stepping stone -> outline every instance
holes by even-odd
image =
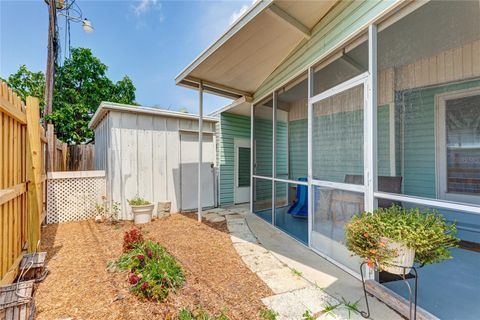
[[[305,279],[299,276],[294,275],[291,269],[287,267],[282,267],[284,268],[263,271],[256,273],[270,288],[273,292],[277,294],[299,289],[304,288],[310,285]],[[246,256],[241,258],[243,259],[249,256]]]
[[[207,212],[202,215],[202,216],[208,220],[210,218],[214,217],[218,217],[218,214],[211,212]]]
[[[241,224],[245,224],[246,226],[246,220],[244,219],[229,219],[228,216],[225,216],[225,217],[227,220],[227,225]]]
[[[226,220],[225,217],[217,215],[214,217],[207,218],[208,221],[214,223],[221,222]]]
[[[258,244],[247,242],[243,242],[239,243],[234,243],[233,245],[237,252],[240,256],[253,255],[258,255],[263,254],[269,252],[265,248]]]
[[[258,243],[258,241],[256,237],[250,232],[246,233],[242,233],[234,232],[236,233],[231,233],[230,236],[233,243],[246,243],[244,242],[253,243]]]
[[[240,215],[235,213],[235,214],[226,215],[227,220],[231,221],[232,220],[245,220],[243,216]]]
[[[338,304],[339,302],[338,300],[328,294],[318,287],[314,285],[311,285],[305,288],[297,290],[291,292],[294,296],[296,301],[300,301],[313,313],[321,312],[324,308],[326,304]]]
[[[278,313],[277,320],[284,320],[303,319],[303,314],[308,308],[300,302],[302,301],[297,300],[295,296],[290,292],[285,293],[279,294],[261,299],[264,304],[270,309]]]
[[[239,223],[237,224],[227,224],[228,230],[232,233],[246,233],[251,232],[249,228],[246,224],[247,223]]]
[[[218,214],[223,216],[232,215],[236,214],[236,213],[229,210],[225,210],[218,212]]]
[[[266,271],[274,269],[279,269],[284,268],[284,265],[275,257],[270,253],[268,252],[263,254],[253,255],[248,255],[242,256],[242,259],[247,266],[248,266],[251,271],[256,272]]]

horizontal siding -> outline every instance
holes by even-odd
[[[220,129],[218,149],[218,160],[220,172],[219,205],[228,205],[234,203],[234,138],[241,138],[250,139],[250,117],[232,114],[230,113],[222,113],[220,117]]]
[[[394,1],[385,0],[381,1],[366,0],[368,1],[342,1],[330,11],[314,29],[310,40],[302,42],[298,47],[262,84],[257,90],[254,95],[255,99],[261,97],[286,81],[293,75],[298,74],[324,54],[343,41],[358,30],[381,12],[394,4]]]
[[[290,178],[293,180],[297,180],[300,178],[306,178],[308,173],[308,128],[306,119],[289,121],[290,143],[289,155],[290,157]]]
[[[397,170],[399,174],[403,176],[403,194],[432,198],[436,198],[436,174],[435,170],[436,164],[435,151],[435,95],[437,94],[459,90],[480,86],[480,79],[466,82],[444,85],[428,88],[422,88],[403,91],[397,94],[398,98],[396,104]]]
[[[255,162],[256,166],[255,170],[255,174],[258,175],[270,177],[272,176],[272,164],[273,142],[273,120],[257,118],[255,121],[254,129],[255,149]]]

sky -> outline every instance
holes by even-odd
[[[177,111],[184,106],[191,113],[198,113],[198,95],[196,91],[175,85],[174,78],[205,49],[212,43],[252,4],[252,0],[240,1],[211,1],[199,0],[195,1],[129,0],[118,1],[110,0],[75,0],[83,12],[83,17],[90,20],[95,30],[91,33],[85,33],[79,23],[71,23],[71,47],[89,47],[96,56],[109,67],[107,74],[112,80],[117,81],[127,75],[132,79],[136,87],[136,101],[143,106],[155,106]],[[47,50],[48,7],[43,0],[0,0],[0,77],[6,78],[24,64],[32,71],[45,71]],[[204,112],[207,114],[231,102],[227,99],[205,93]],[[64,18],[59,18],[62,59],[65,46],[64,33]]]

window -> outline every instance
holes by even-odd
[[[439,193],[439,197],[443,199],[471,203],[480,203],[480,88],[459,91],[439,96],[437,104],[437,137],[438,143],[437,150]]]

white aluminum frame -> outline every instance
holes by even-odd
[[[277,89],[286,85],[284,83],[270,93],[274,98],[273,143],[272,178],[253,174],[254,151],[252,154],[252,182],[251,187],[253,195],[254,189],[253,184],[254,179],[272,180],[272,226],[291,237],[284,231],[276,227],[274,222],[275,194],[275,181],[308,186],[308,247],[315,252],[347,272],[358,278],[359,274],[330,257],[312,247],[311,240],[311,235],[313,228],[313,186],[317,186],[355,192],[364,193],[366,211],[370,212],[376,209],[378,204],[378,199],[385,199],[459,211],[467,213],[480,215],[480,205],[472,205],[465,203],[382,192],[378,192],[377,149],[378,149],[377,130],[377,33],[396,21],[387,24],[383,21],[378,28],[372,21],[368,27],[368,52],[369,70],[334,87],[318,94],[313,96],[314,74],[314,65],[308,66],[308,107],[307,112],[308,132],[307,137],[308,169],[307,182],[276,178],[275,165],[275,152],[276,126],[275,122],[276,96]],[[313,179],[313,154],[312,150],[313,124],[313,104],[339,93],[352,88],[361,84],[364,84],[364,185],[358,185]],[[394,122],[394,105],[390,104],[389,108],[390,116],[390,142],[395,141]],[[253,100],[251,113],[252,150],[254,150],[254,119],[253,104],[264,100],[269,94]],[[395,149],[390,145],[390,172],[394,175],[396,168]],[[423,4],[409,7],[404,15],[402,9],[400,12],[402,17],[419,8]],[[374,279],[374,275],[371,270],[367,270],[366,278]],[[286,83],[298,76],[297,74],[288,79]],[[253,213],[253,199],[252,195],[251,208]]]

